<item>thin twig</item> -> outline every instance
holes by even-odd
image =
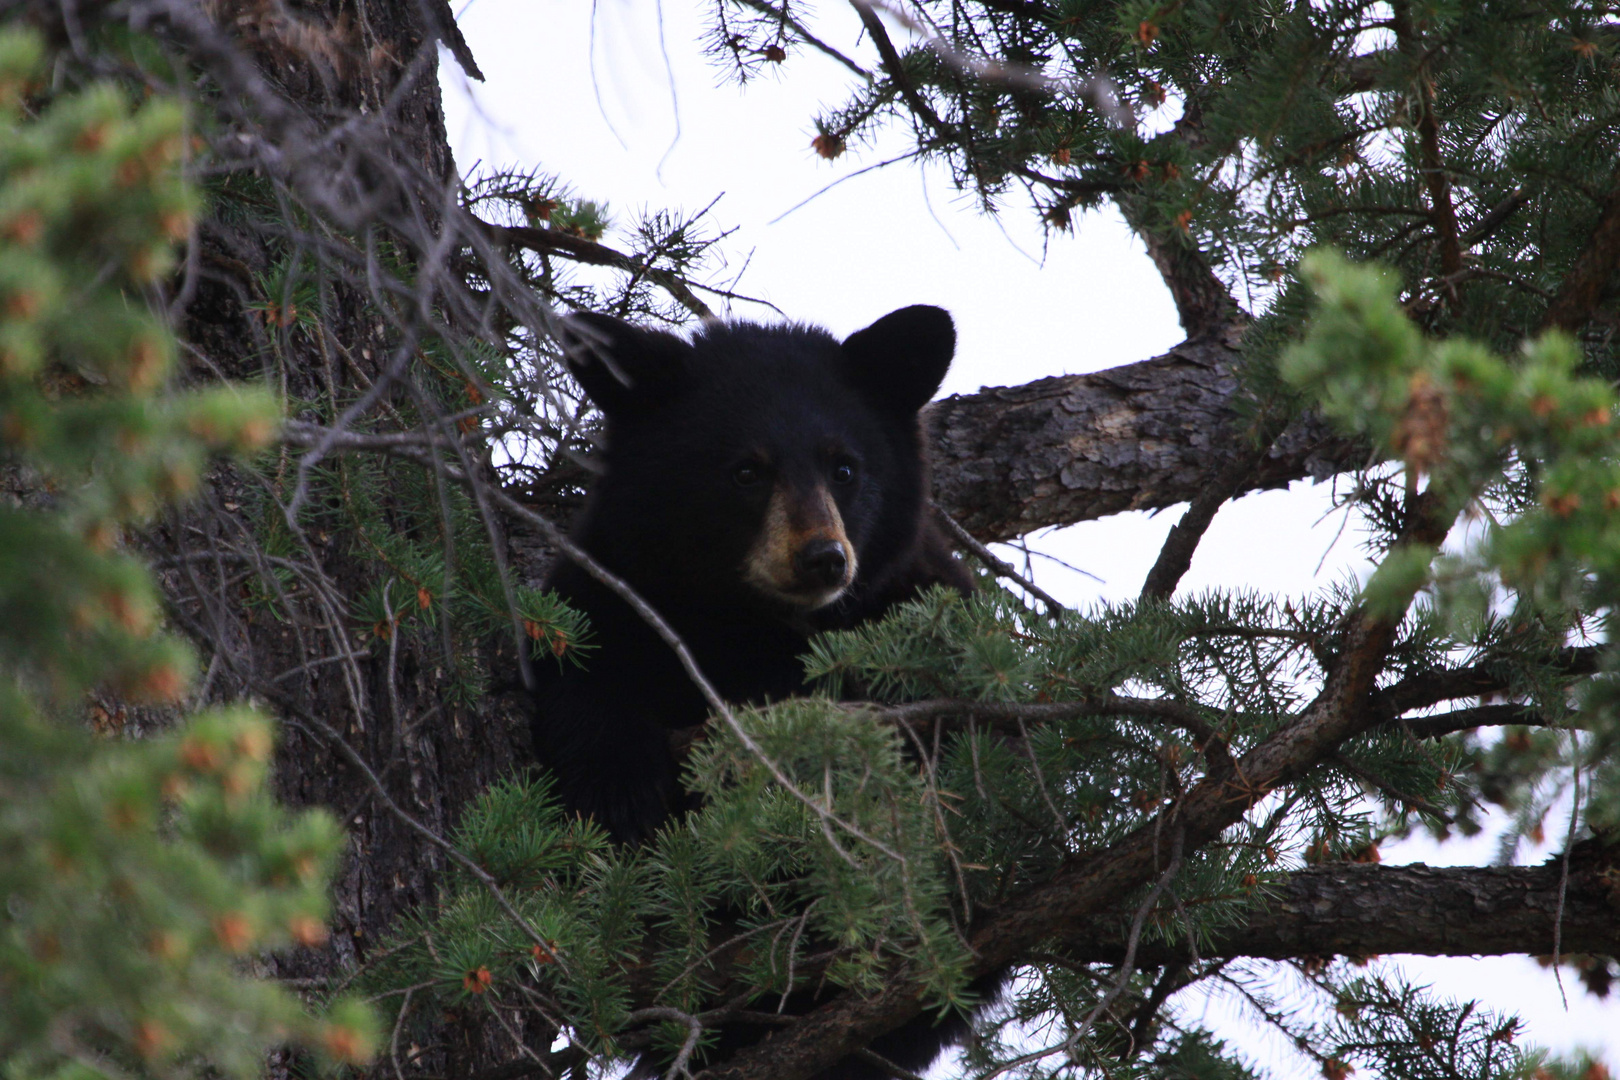
[[[974,537],[946,511],[936,503],[931,503],[937,519],[957,543],[975,556],[998,576],[1012,581],[1045,604],[1049,614],[1055,618],[1060,617],[1066,610],[1062,604],[997,556],[985,545]]]
[[[761,0],[736,0],[741,4],[777,20],[791,29],[802,41],[838,62],[870,84],[873,80],[873,75],[843,53],[820,39],[797,19]]]
[[[1579,737],[1573,730],[1570,734],[1572,770],[1572,804],[1564,849],[1562,853],[1557,905],[1555,915],[1553,951],[1553,969],[1564,1007],[1568,1012],[1568,1000],[1561,977],[1561,960],[1562,930],[1570,871],[1570,861],[1580,818],[1582,797],[1581,790],[1581,772]]]
[[[885,1071],[897,1080],[923,1080],[919,1075],[907,1070],[885,1057],[868,1048],[863,1048],[855,1053],[855,1057]]]
[[[1134,970],[1135,958],[1144,924],[1160,897],[1179,871],[1182,862],[1185,830],[1178,828],[1173,835],[1169,862],[1137,909],[1128,935],[1125,954],[1117,981],[1066,1042],[1074,1046],[1090,1029],[1097,1019],[1124,991]]]
[[[1359,765],[1340,752],[1335,752],[1327,759],[1358,780],[1380,792],[1393,801],[1410,806],[1449,825],[1455,825],[1455,818],[1443,809],[1423,798],[1403,791],[1373,772]]]
[[[1255,469],[1262,463],[1282,428],[1281,424],[1269,423],[1255,446],[1240,451],[1212,477],[1209,483],[1190,503],[1181,518],[1171,529],[1154,564],[1144,582],[1139,602],[1167,601],[1188,569],[1198,545],[1220,509],[1243,488]]]

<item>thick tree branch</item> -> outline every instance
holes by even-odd
[[[1531,200],[1532,196],[1528,190],[1522,187],[1516,189],[1501,202],[1494,206],[1482,216],[1463,234],[1461,241],[1464,247],[1472,247],[1482,242],[1491,236],[1521,208]]]
[[[1267,900],[1199,951],[1204,958],[1253,957],[1277,959],[1398,954],[1451,956],[1551,953],[1561,868],[1556,858],[1538,867],[1447,867],[1334,864],[1297,871],[1271,890]],[[1563,950],[1614,956],[1620,949],[1620,848],[1588,842],[1573,849],[1570,880],[1564,908]],[[1080,962],[1118,962],[1124,955],[1125,934],[1117,916],[1077,928],[1065,937],[1064,956]],[[1186,943],[1175,940],[1141,944],[1137,962],[1149,966],[1186,959]]]
[[[1197,948],[1201,960],[1252,958],[1277,960],[1405,954],[1456,956],[1551,954],[1554,918],[1558,918],[1561,860],[1556,856],[1538,867],[1442,867],[1339,863],[1304,868],[1262,885],[1240,922],[1216,931]],[[1588,839],[1574,847],[1562,913],[1563,952],[1620,955],[1620,844]],[[1121,964],[1128,946],[1128,920],[1117,910],[1073,919],[1063,936],[1025,955],[1034,958],[1050,951],[1069,964]],[[1185,939],[1176,930],[1138,943],[1136,961],[1139,967],[1183,964],[1192,959]],[[736,962],[740,939],[734,939],[716,959],[720,973]],[[794,1018],[775,1017],[775,1025],[791,1028]]]
[[[1374,696],[1374,705],[1391,717],[1410,711],[1457,699],[1504,692],[1510,689],[1510,672],[1504,664],[1487,660],[1467,667],[1408,676]],[[1593,674],[1596,670],[1603,651],[1594,645],[1563,648],[1548,665],[1563,674],[1573,677]]]
[[[1436,112],[1434,77],[1428,69],[1424,44],[1407,3],[1392,4],[1392,25],[1402,54],[1416,61],[1416,71],[1412,74],[1417,86],[1418,107],[1417,124],[1423,179],[1430,201],[1430,225],[1439,242],[1441,274],[1448,277],[1462,270],[1462,251],[1461,232],[1451,192],[1450,180],[1441,152],[1439,119]]]
[[[1436,738],[1481,727],[1500,726],[1548,726],[1547,718],[1540,710],[1531,706],[1516,704],[1494,704],[1454,710],[1431,716],[1406,718],[1402,725],[1417,738]],[[1584,726],[1578,717],[1571,717],[1563,726],[1580,728]]]
[[[1188,234],[1186,221],[1177,230],[1157,223],[1145,212],[1142,197],[1123,193],[1114,200],[1132,229],[1141,237],[1176,306],[1180,322],[1190,341],[1221,337],[1234,346],[1248,317]],[[1174,128],[1174,137],[1194,152],[1202,150],[1209,142],[1203,126],[1202,87],[1183,87],[1184,109]]]
[[[987,542],[1006,540],[1047,526],[1063,525],[1135,509],[1159,509],[1197,498],[1232,460],[1253,454],[1253,441],[1235,407],[1241,388],[1235,370],[1240,354],[1223,340],[1188,341],[1159,357],[1095,373],[1043,379],[1022,386],[986,388],[975,394],[949,397],[930,406],[924,415],[934,466],[934,499],[977,538]],[[1369,451],[1313,415],[1300,418],[1281,435],[1232,494],[1281,487],[1306,476],[1320,479],[1367,463]]]
[[[1178,311],[1178,318],[1190,342],[1213,337],[1224,337],[1235,341],[1247,319],[1223,282],[1215,275],[1202,255],[1188,240],[1175,234],[1165,235],[1132,222],[1133,228],[1145,243],[1148,253],[1170,293]],[[1133,219],[1129,199],[1122,197],[1117,200],[1129,219]]]

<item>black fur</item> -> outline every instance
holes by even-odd
[[[938,389],[954,350],[954,327],[944,310],[919,306],[898,310],[841,342],[819,328],[741,323],[707,325],[690,341],[597,315],[569,320],[569,368],[606,417],[604,466],[573,536],[582,549],[628,583],[670,623],[724,699],[741,703],[786,698],[804,690],[801,657],[811,634],[872,619],[931,583],[969,590],[972,581],[932,524],[918,411]],[[595,817],[620,843],[640,842],[683,805],[668,732],[704,723],[709,710],[670,649],[631,608],[580,568],[565,561],[554,571],[548,586],[589,617],[596,647],[584,669],[538,664],[533,740],[568,809]],[[807,537],[849,552],[854,575],[830,604],[799,588],[794,556],[808,549]],[[874,1047],[906,1068],[921,1068],[962,1031],[959,1022],[903,1028]],[[864,1063],[848,1062],[835,1073],[848,1078],[883,1075]],[[786,584],[761,586],[757,562]]]
[[[948,315],[935,307],[898,310],[841,344],[823,330],[803,326],[709,325],[690,342],[600,316],[570,319],[570,368],[606,416],[604,466],[573,536],[579,545],[643,596],[675,628],[723,697],[738,703],[789,697],[803,690],[801,661],[810,634],[871,619],[933,581],[969,589],[969,579],[928,521],[926,473],[916,412],[937,389],[951,358],[955,335]],[[703,723],[709,710],[670,649],[632,609],[580,568],[564,561],[547,585],[590,618],[596,647],[584,669],[539,665],[533,733],[536,752],[555,774],[567,807],[593,816],[620,842],[642,841],[681,803],[667,732]],[[741,569],[760,533],[772,482],[739,487],[736,469],[759,462],[780,484],[812,485],[839,463],[853,463],[856,476],[848,485],[828,483],[857,563],[856,577],[838,601],[812,610],[760,593]]]

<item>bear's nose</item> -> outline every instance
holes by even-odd
[[[848,563],[843,544],[836,540],[828,539],[819,539],[810,542],[800,549],[795,558],[795,570],[800,579],[808,583],[830,588],[844,584]]]

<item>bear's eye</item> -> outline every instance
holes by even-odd
[[[834,482],[838,484],[848,484],[852,482],[855,476],[855,469],[852,464],[845,462],[834,466],[831,475]]]
[[[740,486],[747,487],[755,485],[762,479],[762,472],[759,466],[751,464],[746,464],[737,467],[732,474],[734,482]]]

